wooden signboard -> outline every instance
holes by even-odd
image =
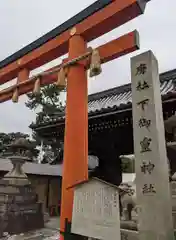
[[[74,194],[74,200],[72,220],[72,233],[73,233],[98,239],[108,239],[115,240],[120,239],[120,225],[119,202],[119,197],[118,188],[112,185],[110,185],[105,182],[101,181],[95,178],[87,182],[76,186]]]

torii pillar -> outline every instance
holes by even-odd
[[[64,162],[62,184],[62,195],[61,218],[60,229],[62,233],[67,232],[71,225],[73,202],[73,188],[70,188],[71,185],[74,185],[88,179],[88,100],[87,73],[84,62],[80,62],[75,65],[70,67],[68,71],[67,84],[67,95],[66,118],[65,129],[64,152]],[[76,34],[76,28],[73,28],[70,33],[71,34],[69,42],[69,59],[75,58],[85,53],[87,48],[86,43],[81,36]]]

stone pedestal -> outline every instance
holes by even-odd
[[[127,213],[127,218],[125,218],[124,214],[121,219],[121,224],[122,240],[128,239],[129,240],[137,240],[138,238],[138,228],[137,224],[138,220],[138,215],[136,211],[135,211],[137,202],[137,200],[136,198],[134,202],[134,194],[136,197],[136,191],[132,194],[133,195],[129,194],[133,184],[135,185],[135,183],[133,182],[127,183],[129,182],[123,182],[123,184],[119,187],[124,190],[122,191],[121,192],[122,195],[121,198],[122,203],[121,204],[124,209],[124,206],[127,210],[127,205],[129,204],[133,204],[133,208],[131,214],[131,222],[128,218],[129,218]],[[171,192],[171,200],[172,212],[173,224],[175,231],[176,229],[176,173],[172,176],[170,184]],[[131,158],[131,156],[126,156],[126,160],[128,158]],[[171,146],[175,146],[173,142]],[[135,216],[134,217],[133,212],[135,212],[135,214]],[[135,187],[134,187],[135,189],[137,188]]]
[[[1,180],[0,183],[0,236],[5,232],[12,234],[16,234],[44,227],[42,208],[42,204],[37,202],[37,195],[33,191],[30,185],[20,186],[9,184],[9,182],[5,180]]]
[[[13,168],[10,172],[6,174],[2,180],[0,180],[0,238],[4,232],[8,232],[10,234],[18,234],[26,232],[44,227],[44,222],[42,208],[42,204],[38,202],[38,198],[28,179],[26,174],[22,171],[22,166],[28,158],[25,155],[25,151],[29,149],[25,142],[21,140],[21,142],[18,142],[12,145],[12,149],[15,150],[14,155],[7,157],[12,161]]]

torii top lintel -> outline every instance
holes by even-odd
[[[67,53],[68,51],[68,44],[70,37],[70,30],[72,27],[76,27],[77,33],[83,36],[86,42],[88,42],[99,37],[100,36],[125,23],[143,13],[147,2],[151,0],[98,0],[87,8],[82,11],[67,21],[45,35],[22,49],[0,62],[0,84],[3,84],[17,77],[18,73],[20,69],[27,69],[30,71]]]

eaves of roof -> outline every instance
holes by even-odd
[[[101,115],[101,114],[117,112],[124,111],[128,109],[131,109],[132,105],[132,99],[131,84],[128,84],[110,89],[90,95],[89,94],[88,103],[88,109],[89,117]],[[160,74],[160,89],[163,102],[164,101],[166,101],[170,99],[176,98],[176,69]],[[65,114],[63,113],[58,113],[60,114],[55,114],[54,116],[40,124],[40,126],[34,124],[30,126],[32,129],[36,129],[45,126],[50,125],[54,125],[58,123],[64,124]]]
[[[26,162],[23,167],[24,172],[27,174],[37,175],[46,176],[54,176],[59,177],[57,176],[62,176],[62,165],[55,165],[43,164],[39,164],[31,162]],[[13,167],[12,163],[7,159],[0,158],[0,171],[4,171],[6,172],[10,171]]]

